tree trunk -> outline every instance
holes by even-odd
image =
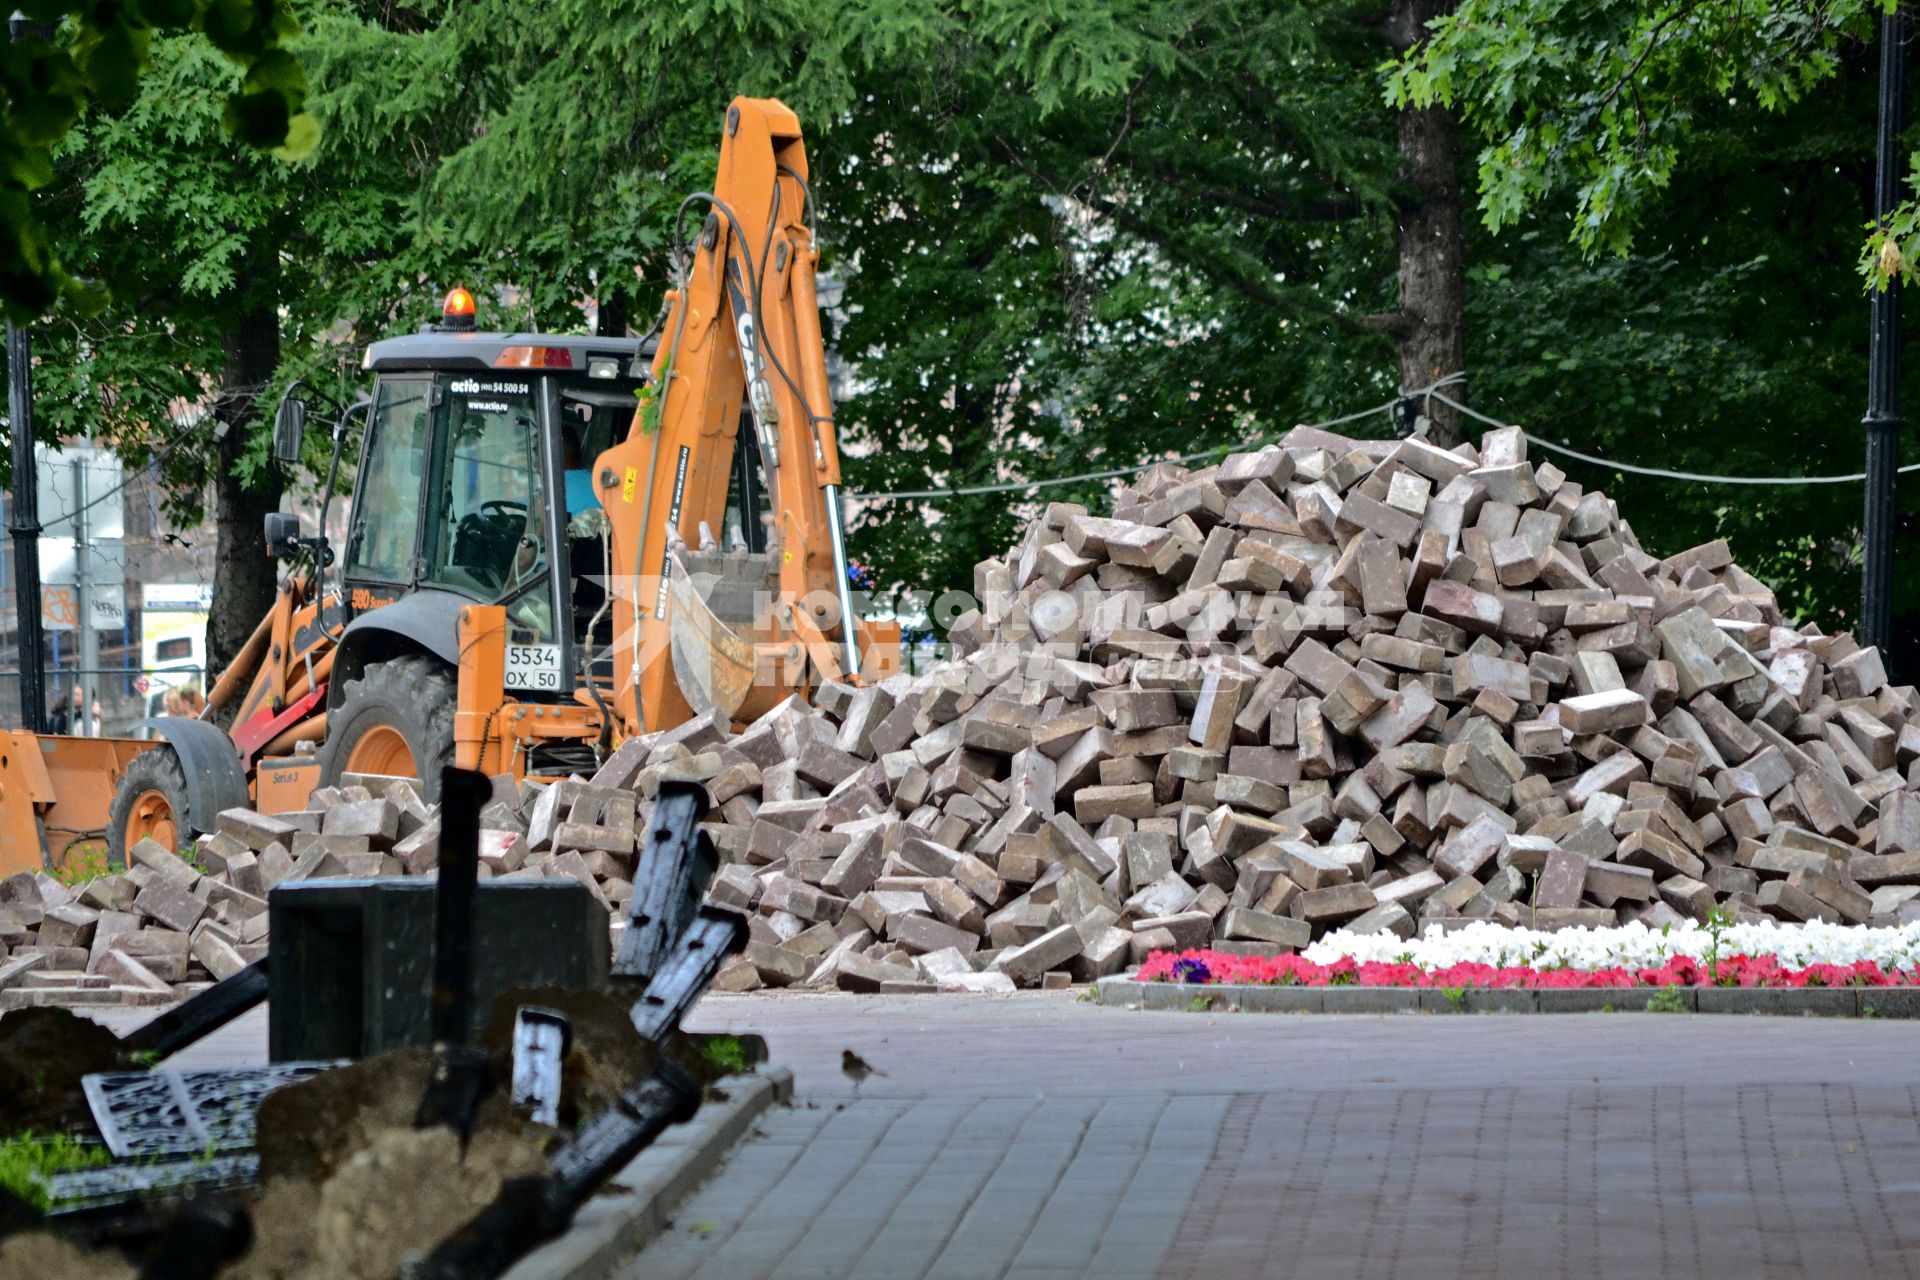
[[[277,567],[267,554],[264,538],[264,516],[280,509],[283,485],[278,465],[271,462],[247,484],[240,479],[240,461],[259,422],[261,390],[275,372],[280,353],[278,314],[268,291],[256,277],[242,297],[261,300],[243,303],[224,338],[225,352],[216,417],[228,427],[216,447],[217,461],[213,479],[217,553],[207,645],[210,671],[217,674],[232,661],[276,599]]]
[[[604,295],[599,299],[595,331],[597,336],[620,337],[627,336],[628,327],[627,308],[624,300],[616,296]]]
[[[1404,193],[1396,224],[1400,320],[1395,332],[1401,388],[1422,388],[1465,368],[1464,270],[1461,219],[1460,143],[1458,122],[1453,110],[1435,107],[1401,112],[1397,121],[1398,177]],[[1402,55],[1423,38],[1428,22],[1451,11],[1454,0],[1393,0],[1387,27],[1389,42]],[[1431,419],[1430,439],[1448,449],[1465,438],[1457,411],[1433,401],[1422,407]],[[1455,384],[1446,393],[1466,403],[1466,387]]]

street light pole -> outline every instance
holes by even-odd
[[[9,522],[14,554],[19,678],[23,727],[36,734],[45,730],[45,706],[39,541],[42,530],[37,513],[37,483],[31,376],[31,330],[6,322],[9,418],[12,448],[13,488]]]
[[[1897,515],[1896,494],[1899,442],[1904,421],[1900,414],[1901,342],[1900,287],[1896,279],[1873,292],[1871,302],[1868,410],[1863,422],[1868,437],[1863,527],[1864,542],[1860,641],[1889,654],[1892,639],[1893,547]],[[1900,171],[1897,143],[1904,116],[1908,26],[1904,8],[1881,18],[1880,83],[1875,188],[1875,219],[1882,225],[1898,202]]]
[[[7,319],[5,329],[13,489],[9,525],[15,560],[15,585],[18,625],[16,634],[23,728],[36,734],[45,731],[46,710],[44,688],[41,582],[39,568],[39,539],[42,531],[37,512],[37,479],[31,381],[31,331]],[[15,9],[8,20],[9,42],[16,43],[33,27],[24,13]]]

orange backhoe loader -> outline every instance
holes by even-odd
[[[329,543],[324,498],[316,537],[290,513],[267,517],[269,552],[289,562],[278,601],[210,691],[203,716],[146,720],[155,741],[0,734],[0,874],[60,864],[75,843],[104,843],[111,866],[145,836],[177,849],[236,805],[277,813],[304,808],[312,789],[354,776],[417,778],[430,799],[445,763],[526,778],[590,771],[622,741],[710,712],[739,723],[826,680],[865,682],[899,669],[899,627],[854,616],[841,526],[839,462],[815,288],[817,255],[799,120],[779,101],[739,98],[728,107],[715,188],[682,204],[680,223],[705,215],[680,264],[658,341],[479,331],[472,296],[454,289],[439,323],[367,348],[372,391],[346,407],[295,386],[275,414],[275,453],[297,460],[311,400],[334,410],[330,498],[351,427],[363,430],[344,546]]]

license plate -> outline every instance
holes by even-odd
[[[507,645],[505,655],[505,689],[516,690],[556,692],[560,690],[561,674],[561,653],[559,644],[536,644],[532,645]]]

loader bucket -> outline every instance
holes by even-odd
[[[163,742],[133,739],[38,736],[25,732],[0,732],[0,877],[23,871],[57,870],[65,866],[72,853],[97,846],[104,860],[110,805],[129,761]]]
[[[730,720],[752,692],[756,670],[756,647],[737,633],[710,610],[702,588],[677,548],[673,553],[670,587],[673,601],[670,622],[670,652],[680,690],[696,713],[717,709]]]

